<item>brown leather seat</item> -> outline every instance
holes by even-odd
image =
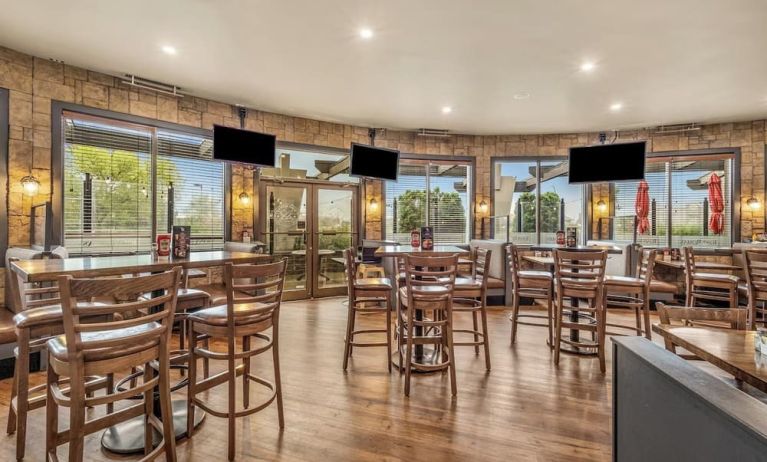
[[[14,324],[20,328],[25,328],[54,322],[61,323],[63,314],[62,314],[61,304],[29,309],[16,314],[13,318]]]
[[[694,278],[697,280],[710,281],[724,282],[728,281],[732,283],[737,284],[740,280],[740,278],[734,275],[717,273],[707,273],[695,272]]]
[[[428,286],[418,286],[413,288],[414,295],[422,294],[429,295],[435,295],[446,294],[450,293],[450,289],[443,286],[436,285],[432,286],[430,285]],[[401,287],[399,290],[399,296],[401,301],[406,302],[408,297],[407,287]]]
[[[13,313],[9,310],[4,308],[0,310],[0,345],[12,343],[16,341],[15,324],[13,318]]]
[[[106,337],[111,340],[118,340],[121,338],[129,338],[161,327],[160,323],[154,322],[149,323],[126,328],[113,330],[106,332],[95,331],[81,333],[82,342],[85,346],[89,342],[101,340]],[[127,343],[118,347],[112,347],[93,350],[86,350],[84,358],[87,361],[98,361],[111,359],[125,356],[135,352],[143,351],[150,347],[153,342],[143,342],[138,344]],[[47,341],[47,346],[51,356],[60,361],[68,361],[68,355],[66,339],[64,335],[60,335]]]
[[[391,289],[392,285],[390,279],[386,278],[363,278],[359,279],[355,279],[354,284],[355,288],[360,290],[373,289]]]
[[[518,271],[519,279],[546,279],[551,280],[554,278],[550,272],[544,271],[526,270],[522,270]]]
[[[480,289],[482,286],[482,281],[480,280],[468,277],[457,277],[455,280],[455,290],[468,289]]]
[[[492,277],[488,277],[487,286],[489,288],[494,289],[501,288],[505,288],[506,286],[505,282],[503,280],[496,278]]]
[[[227,305],[219,305],[196,311],[189,316],[192,321],[215,326],[227,326]],[[252,316],[258,316],[260,312],[269,306],[269,304],[261,303],[243,303],[234,305],[235,324],[237,325],[246,323],[251,324],[258,321]],[[267,317],[271,316],[270,313]]]
[[[669,282],[654,279],[650,281],[650,290],[651,292],[675,294],[679,292],[679,288],[676,284]]]
[[[605,285],[619,286],[624,287],[643,287],[643,281],[639,278],[623,276],[607,275],[604,278]]]

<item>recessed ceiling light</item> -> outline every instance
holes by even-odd
[[[514,94],[513,97],[516,100],[525,100],[530,98],[530,93],[526,92],[521,92]]]
[[[452,108],[449,106],[444,106],[442,109],[442,113],[444,114],[448,114],[452,112]]]
[[[614,103],[610,106],[610,110],[614,112],[620,111],[623,107],[623,104],[619,102],[615,103]]]
[[[580,69],[583,72],[590,72],[594,70],[596,66],[593,62],[588,61],[581,64]]]
[[[172,55],[176,55],[177,53],[177,51],[175,47],[169,45],[165,45],[161,47],[161,49],[165,54]]]
[[[365,39],[369,39],[373,37],[374,34],[372,29],[368,28],[363,28],[359,30],[359,34],[361,38]]]

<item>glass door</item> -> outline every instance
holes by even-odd
[[[355,246],[357,241],[355,221],[355,210],[357,210],[355,188],[349,187],[339,187],[314,185],[316,209],[315,207],[313,254],[315,271],[313,273],[314,285],[313,296],[318,297],[334,295],[342,295],[346,293],[346,285],[344,271],[343,249]]]
[[[308,298],[311,292],[310,269],[311,259],[307,254],[311,251],[310,244],[310,222],[311,216],[308,202],[311,198],[311,193],[309,185],[283,185],[269,183],[262,190],[262,208],[265,212],[264,228],[262,230],[263,239],[267,247],[267,253],[280,258],[287,258],[286,279],[284,285],[284,300]]]
[[[285,300],[341,295],[346,293],[344,270],[343,250],[357,245],[357,186],[349,186],[291,182],[280,183],[262,180],[261,197],[261,210],[265,211],[262,230],[262,239],[266,244],[268,253],[277,257],[289,259],[283,296]]]

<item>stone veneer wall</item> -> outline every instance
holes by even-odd
[[[10,90],[9,193],[9,245],[24,245],[28,243],[30,205],[50,196],[51,148],[51,101],[59,100],[197,127],[211,128],[214,123],[239,127],[236,108],[232,105],[190,96],[178,99],[122,85],[117,78],[100,73],[50,61],[0,47],[0,86]],[[570,146],[597,143],[598,133],[481,136],[455,135],[445,138],[420,137],[411,132],[387,130],[375,140],[379,146],[399,149],[408,153],[472,156],[476,158],[475,204],[483,200],[490,202],[490,157],[497,156],[565,156]],[[706,125],[700,131],[677,135],[654,136],[647,130],[621,131],[620,140],[648,140],[652,151],[666,151],[723,147],[741,148],[741,190],[744,202],[753,192],[764,204],[765,120],[751,121]],[[348,149],[351,142],[368,142],[367,128],[250,110],[245,128],[276,134],[279,140]],[[232,238],[238,239],[243,229],[254,227],[252,205],[245,206],[233,200]],[[743,206],[741,217],[741,233],[743,237],[765,230],[764,208],[754,213]],[[252,169],[236,167],[232,176],[232,193],[235,198],[244,190],[252,191]],[[31,173],[41,180],[40,197],[32,198],[23,195],[19,179]],[[373,239],[381,236],[380,206],[378,212],[368,214],[365,220],[365,234]],[[365,203],[371,198],[381,199],[381,183],[370,182]],[[595,188],[594,201],[605,198],[606,188]]]

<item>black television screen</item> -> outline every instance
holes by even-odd
[[[242,129],[214,125],[213,158],[217,160],[273,167],[275,166],[276,136]]]
[[[379,148],[362,144],[352,143],[350,157],[350,176],[364,177],[396,181],[398,176],[399,164],[399,151],[391,149]]]
[[[623,143],[571,148],[569,154],[569,183],[589,183],[640,180],[645,178],[645,141],[641,142]]]

